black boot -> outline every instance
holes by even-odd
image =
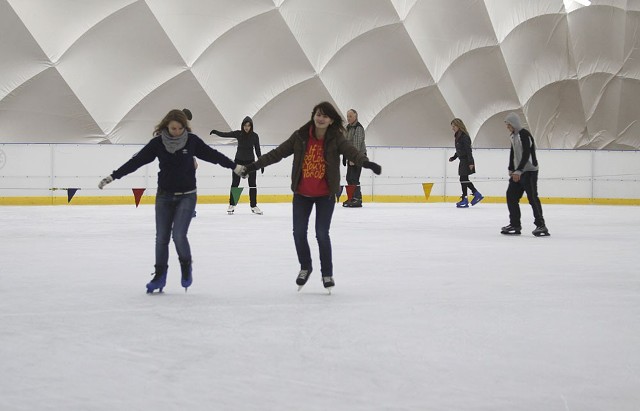
[[[188,261],[180,260],[181,268],[181,285],[185,288],[185,292],[190,285],[191,287],[192,281],[192,261]]]
[[[502,234],[511,235],[517,235],[521,234],[521,226],[518,226],[510,224],[507,226],[505,226],[501,228],[501,232]]]

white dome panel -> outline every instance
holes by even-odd
[[[190,67],[211,44],[228,31],[259,15],[275,9],[274,2],[270,0],[219,0],[215,1],[205,0],[185,0],[177,1],[155,0],[145,0],[149,7],[179,52]]]
[[[278,145],[288,138],[297,129],[311,119],[311,111],[314,106],[323,101],[328,101],[337,106],[331,96],[318,77],[314,77],[289,88],[269,102],[253,117],[255,130],[259,134],[261,144],[269,144]],[[231,125],[231,129],[239,129],[242,118],[237,118],[235,124]],[[346,113],[342,112],[343,120]]]
[[[444,74],[439,84],[440,89],[455,117],[461,118],[465,123],[473,141],[477,132],[485,121],[495,113],[518,108],[520,105],[511,78],[504,61],[500,48],[496,46],[471,51],[458,58]]]
[[[185,64],[158,23],[144,3],[135,3],[102,21],[83,36],[63,55],[57,67],[62,75],[103,130],[108,134],[135,105],[157,87],[186,69]],[[103,46],[110,43],[110,47]]]
[[[38,42],[51,61],[57,62],[60,58],[72,44],[93,27],[113,14],[135,2],[136,0],[86,1],[68,0],[58,0],[54,1],[46,0],[10,0],[12,6],[20,17],[24,25]]]
[[[41,48],[21,22],[8,3],[0,1],[0,47],[0,93],[0,100],[11,93],[15,89],[21,86],[24,82],[45,70],[51,65]]]
[[[109,136],[110,142],[115,143],[133,143],[144,144],[151,139],[155,125],[159,123],[163,116],[172,109],[188,108],[193,113],[193,118],[190,124],[193,132],[208,142],[213,142],[215,138],[209,136],[209,130],[214,129],[225,129],[229,127],[225,120],[216,107],[211,105],[211,101],[205,92],[200,87],[192,72],[187,71],[180,74],[155,89],[137,104],[118,124]]]
[[[387,106],[376,116],[366,129],[366,140],[369,145],[380,145],[422,147],[426,146],[435,147],[451,146],[453,139],[453,134],[450,124],[454,117],[440,91],[436,86],[429,86],[404,95]]]
[[[329,60],[343,47],[357,37],[371,30],[400,22],[399,17],[394,7],[386,0],[324,0],[320,2],[316,0],[288,0],[280,7],[280,12],[311,63],[317,72],[321,72]]]
[[[538,0],[534,1],[528,0],[511,0],[507,1],[501,0],[485,0],[486,8],[494,27],[497,39],[501,42],[518,26],[526,21],[542,15],[563,13],[564,8],[564,4],[562,0]]]
[[[449,66],[460,56],[475,49],[498,45],[498,43],[486,9],[483,2],[463,0],[451,0],[447,2],[422,1],[417,3],[406,18],[405,25],[416,47],[436,81],[440,79]]]
[[[288,88],[315,76],[315,72],[279,13],[275,11],[254,18],[234,28],[219,39],[202,55],[193,68],[195,76],[225,118],[237,119],[257,112],[272,99]]]
[[[580,87],[577,80],[566,80],[551,84],[543,88],[531,97],[525,106],[525,110],[530,129],[536,140],[536,144],[541,148],[551,148],[572,149],[580,146],[580,142],[586,134],[585,115],[583,107],[580,103]],[[557,109],[563,107],[562,111]]]
[[[104,140],[104,134],[79,100],[55,68],[49,68],[28,80],[0,102],[0,131],[0,141],[11,141],[12,137],[18,134],[24,135],[29,142],[50,143],[96,143]],[[68,113],[75,113],[69,117]],[[48,90],[47,94],[41,91]]]
[[[505,39],[501,46],[503,55],[521,104],[526,103],[532,95],[549,84],[559,81],[576,78],[575,66],[572,56],[566,53],[566,45],[569,40],[568,24],[565,16],[552,14],[531,19],[515,28]],[[524,43],[528,47],[523,47]]]
[[[343,48],[329,63],[323,71],[320,77],[335,100],[342,107],[355,108],[363,125],[367,124],[387,105],[406,93],[435,84],[419,55],[411,45],[411,41],[402,25],[398,24],[371,31],[359,37]]]

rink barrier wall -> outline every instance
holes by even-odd
[[[78,189],[69,205],[134,204],[132,188],[145,188],[140,204],[153,204],[156,188],[157,162],[153,162],[100,190],[96,187],[99,181],[134,155],[143,145],[49,144],[6,144],[0,144],[0,205],[56,205],[68,204],[68,188]],[[541,168],[539,179],[539,192],[542,202],[552,204],[581,204],[640,205],[640,151],[578,150],[539,150],[537,152]],[[458,172],[458,161],[449,162],[448,158],[455,152],[452,148],[396,147],[368,147],[368,158],[382,165],[383,173],[379,176],[364,168],[361,181],[364,202],[406,203],[412,202],[456,202],[461,194]],[[485,197],[486,203],[504,203],[508,179],[507,169],[509,149],[473,149],[478,173],[471,175],[471,180]],[[285,159],[279,163],[266,167],[264,174],[258,173],[258,201],[262,203],[291,202],[290,175],[291,159]],[[227,204],[232,171],[200,160],[198,171],[198,203]],[[232,159],[235,154],[236,145],[211,145]],[[239,203],[248,202],[247,180],[241,180],[244,189]],[[425,198],[422,183],[433,183],[430,198]],[[343,166],[341,172],[343,185],[346,170]],[[266,152],[274,146],[263,146],[261,151]],[[341,196],[346,199],[346,189]]]

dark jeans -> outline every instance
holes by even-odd
[[[250,199],[250,206],[254,208],[257,204],[257,197],[256,174],[256,170],[248,174],[249,193]],[[231,187],[239,187],[241,177],[236,174],[232,171],[232,183]],[[235,159],[236,164],[247,165],[253,163],[253,161],[244,161]],[[236,205],[231,192],[229,202],[230,205]]]
[[[512,178],[509,180],[509,184],[506,195],[509,212],[510,224],[513,226],[521,227],[521,213],[519,204],[522,194],[526,192],[529,203],[532,207],[534,218],[534,223],[537,227],[545,225],[541,204],[538,195],[537,183],[538,179],[538,171],[529,171],[522,174],[519,182],[514,182]]]
[[[461,185],[463,198],[467,196],[468,189],[471,189],[472,194],[475,194],[477,191],[475,187],[471,181],[469,179],[469,175],[460,175],[460,181]]]
[[[315,225],[316,238],[318,242],[322,276],[333,276],[332,251],[330,237],[329,233],[332,216],[335,206],[335,196],[315,197],[308,197],[297,194],[294,194],[292,205],[293,205],[293,235],[299,262],[302,269],[308,269],[312,268],[312,262],[310,249],[307,237],[308,228],[310,216],[314,205],[316,218]]]
[[[190,246],[187,237],[187,233],[191,222],[197,201],[197,197],[196,193],[181,195],[175,195],[171,193],[165,193],[160,191],[156,196],[155,208],[156,216],[156,265],[160,267],[168,266],[170,236],[173,232],[173,239],[179,259],[182,261],[192,261]]]
[[[361,188],[360,185],[360,179],[362,168],[358,166],[354,165],[353,166],[349,164],[347,168],[346,179],[348,185],[352,185],[356,186],[354,193],[352,198],[362,200]]]

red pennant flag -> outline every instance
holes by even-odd
[[[146,189],[142,188],[133,188],[132,190],[134,195],[136,207],[138,207],[141,198],[143,194]]]
[[[80,190],[77,188],[67,188],[68,200],[68,202],[69,204],[71,200],[77,191],[78,190]]]
[[[346,188],[348,199],[349,200],[351,200],[355,191],[356,187],[356,185],[347,185]]]

